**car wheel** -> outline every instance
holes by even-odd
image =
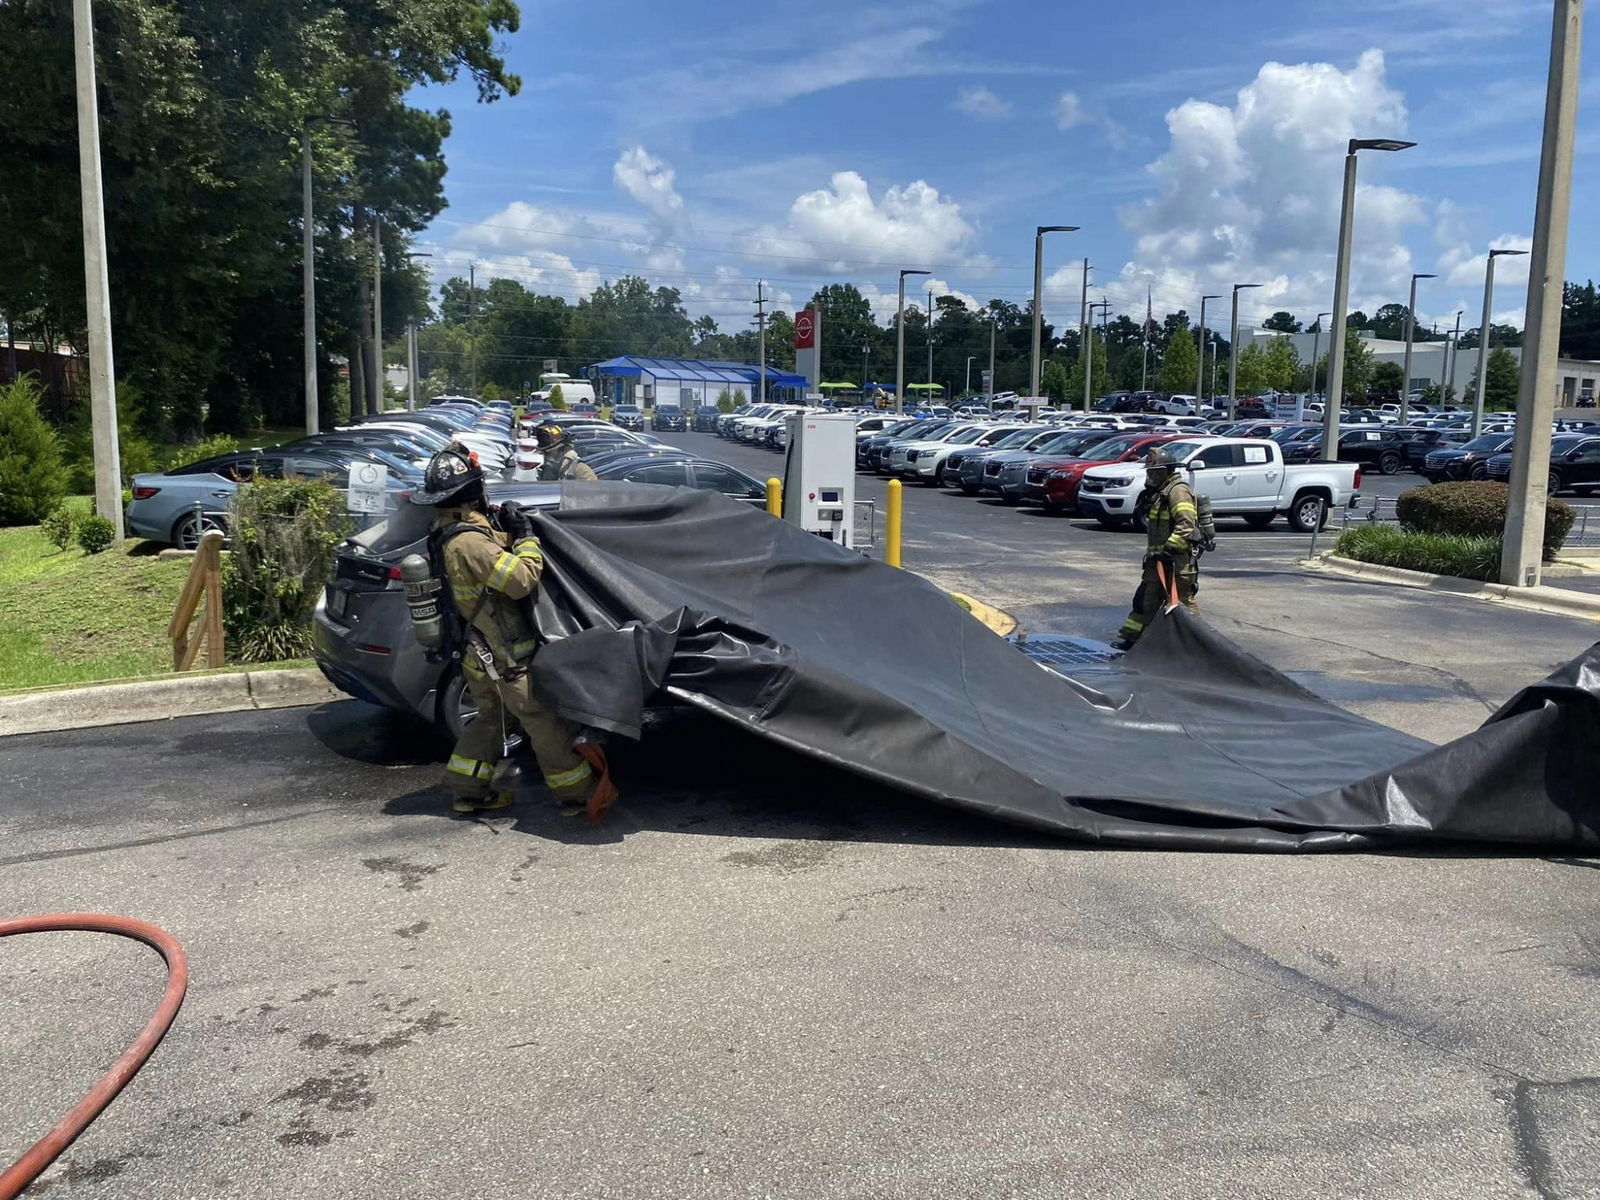
[[[1324,528],[1327,522],[1328,514],[1326,502],[1320,496],[1304,496],[1295,501],[1288,516],[1290,526],[1297,532],[1308,533]]]
[[[1554,496],[1564,487],[1564,482],[1558,470],[1550,470],[1547,483],[1547,495]]]
[[[1468,479],[1475,481],[1481,481],[1487,479],[1487,473],[1486,464],[1480,462],[1472,465],[1468,473]]]
[[[1101,528],[1109,530],[1119,530],[1125,528],[1127,524],[1127,518],[1102,515],[1097,515],[1095,519]]]
[[[438,689],[434,723],[440,734],[454,743],[458,741],[466,725],[476,716],[477,710],[465,681],[463,672],[458,668],[452,668]]]
[[[1271,526],[1277,514],[1268,512],[1266,513],[1248,513],[1243,515],[1243,519],[1247,527],[1253,530],[1264,530]]]
[[[1002,503],[1011,506],[1019,505],[1020,497],[1014,495],[1002,487],[998,492],[999,497]]]
[[[978,495],[981,489],[979,485],[963,482],[959,483],[960,490],[964,495],[971,496]]]
[[[1043,510],[1047,515],[1054,516],[1059,516],[1064,515],[1066,511],[1066,507],[1060,502],[1048,499],[1041,500]]]
[[[226,526],[222,519],[209,514],[199,515],[191,512],[178,520],[172,528],[171,543],[181,550],[197,550],[202,535],[206,532],[215,530],[227,533]]]
[[[1380,457],[1378,465],[1380,473],[1386,476],[1390,476],[1398,473],[1401,466],[1400,457],[1395,454],[1385,454]]]

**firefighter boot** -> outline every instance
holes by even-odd
[[[457,795],[452,802],[452,810],[458,813],[476,813],[500,810],[511,806],[517,798],[512,790],[496,789],[484,794],[474,795]]]

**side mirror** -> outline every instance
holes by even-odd
[[[1195,459],[1186,464],[1186,469],[1192,472],[1198,470],[1204,469],[1208,466],[1203,460]]]

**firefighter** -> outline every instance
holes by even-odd
[[[485,500],[484,477],[476,455],[455,444],[435,454],[426,468],[423,490],[412,492],[411,502],[438,508],[429,541],[459,621],[461,662],[477,716],[466,726],[447,763],[446,774],[455,812],[470,813],[505,808],[515,799],[502,771],[509,734],[519,726],[527,737],[547,785],[567,816],[586,811],[596,821],[617,798],[600,745],[578,738],[579,728],[547,711],[530,691],[529,668],[538,644],[525,601],[536,591],[543,568],[542,552],[528,513],[509,501],[498,508],[498,529]]]
[[[1196,545],[1202,540],[1196,499],[1190,487],[1181,479],[1176,460],[1160,445],[1146,455],[1146,486],[1135,508],[1146,522],[1147,547],[1140,584],[1134,598],[1132,610],[1118,632],[1114,647],[1126,651],[1139,639],[1161,609],[1173,602],[1173,595],[1190,613],[1198,613],[1194,598],[1199,584]]]
[[[563,428],[555,422],[545,422],[535,429],[535,439],[539,447],[544,453],[544,461],[539,470],[538,478],[542,481],[554,481],[574,479],[591,481],[597,478],[593,470],[582,462]]]

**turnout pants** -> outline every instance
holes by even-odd
[[[1162,566],[1153,556],[1145,560],[1141,582],[1134,596],[1132,610],[1118,632],[1119,637],[1131,643],[1136,641],[1154,620],[1159,612],[1170,602],[1168,588],[1158,573],[1158,567],[1176,578],[1176,590],[1179,603],[1189,612],[1199,614],[1195,600],[1198,584],[1198,567],[1192,555],[1186,555],[1171,566]]]
[[[548,712],[532,695],[527,674],[513,681],[495,681],[479,670],[467,669],[465,680],[479,712],[464,730],[446,766],[446,782],[455,797],[479,799],[491,794],[495,770],[503,756],[505,737],[520,728],[528,738],[546,785],[559,801],[585,803],[597,780],[590,764],[572,748],[577,726]]]

